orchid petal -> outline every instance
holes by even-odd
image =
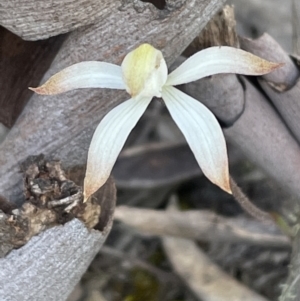
[[[231,192],[229,181],[228,159],[227,156],[226,144],[221,127],[212,113],[203,105],[198,101],[177,89],[171,86],[165,86],[163,89],[163,99],[172,117],[184,135],[198,163],[206,177],[212,182],[230,194]]]
[[[89,148],[86,173],[84,181],[84,199],[85,201],[104,184],[107,180],[118,156],[128,136],[146,109],[152,98],[132,98],[119,105],[109,112],[101,121],[95,131]]]
[[[260,75],[268,73],[282,66],[282,64],[270,62],[256,56],[248,52],[231,47],[223,46],[221,47],[211,47],[198,52],[189,58],[170,74],[169,75],[166,85],[178,85],[193,81],[216,74],[223,73],[232,73],[248,75]]]
[[[28,88],[39,94],[45,94],[50,95],[62,93],[71,90],[82,88],[99,88],[122,89],[126,88],[124,81],[123,83],[121,67],[116,65],[104,62],[92,61],[85,61],[70,66],[64,69],[51,77],[46,83],[39,87],[35,88]]]

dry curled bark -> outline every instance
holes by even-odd
[[[297,62],[293,61],[281,47],[271,36],[266,34],[255,40],[241,39],[242,43],[241,44],[244,49],[269,60],[280,62],[284,62],[285,64],[282,68],[270,74],[262,76],[260,83],[261,86],[277,109],[282,118],[298,141],[300,141],[300,128],[298,120],[300,113],[300,105],[298,100],[300,96],[300,71]]]

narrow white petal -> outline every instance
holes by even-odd
[[[137,99],[133,98],[119,105],[109,112],[101,121],[95,131],[89,148],[86,173],[84,181],[84,198],[85,200],[100,188],[105,183],[109,176],[117,158],[128,136],[146,109],[152,98],[143,98]]]
[[[220,47],[211,47],[198,52],[189,58],[176,69],[168,75],[167,85],[178,85],[197,80],[212,75],[222,73],[232,73],[248,75],[260,75],[268,73],[282,66],[282,64],[269,62],[245,51],[231,47],[224,46]]]
[[[125,84],[122,78],[122,71],[120,66],[108,63],[95,61],[85,61],[70,66],[64,69],[51,77],[46,83],[39,87],[35,88],[28,88],[39,94],[57,94],[65,92],[71,90],[82,88],[101,88],[122,89],[126,88]]]
[[[171,86],[165,86],[163,89],[163,98],[168,109],[172,117],[184,135],[198,163],[206,177],[215,184],[227,192],[231,193],[229,181],[229,176],[227,152],[225,140],[220,125],[212,113],[203,105],[198,101],[177,89]]]

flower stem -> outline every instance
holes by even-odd
[[[253,217],[262,222],[268,224],[271,222],[274,223],[274,221],[271,214],[268,213],[262,210],[252,203],[237,184],[234,179],[230,176],[230,185],[232,190],[232,194],[235,199],[244,210]]]

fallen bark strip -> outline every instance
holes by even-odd
[[[102,89],[87,89],[89,90],[74,91],[56,96],[43,96],[33,95],[17,122],[0,147],[0,194],[12,201],[21,201],[21,192],[20,177],[18,173],[18,164],[30,155],[42,152],[47,155],[51,154],[61,159],[65,167],[70,167],[86,163],[87,150],[95,127],[107,112],[116,105],[129,98],[125,92],[109,91]],[[43,82],[52,75],[70,64],[85,60],[97,60],[120,64],[125,54],[142,42],[152,43],[155,47],[162,49],[169,64],[182,52],[224,2],[223,0],[194,0],[187,2],[182,6],[158,18],[158,11],[154,12],[146,8],[142,13],[138,13],[133,9],[133,4],[129,4],[124,11],[112,12],[92,26],[87,28],[83,28],[69,35],[61,48],[50,69],[44,77]]]
[[[284,92],[294,86],[298,79],[299,79],[300,73],[299,69],[289,56],[273,38],[268,34],[266,33],[257,39],[253,40],[241,37],[240,36],[240,40],[241,48],[265,59],[271,61],[285,63],[282,67],[272,72],[261,77],[271,84],[273,88],[280,92]]]
[[[27,301],[37,300],[54,301],[65,301],[86,270],[88,266],[103,244],[109,232],[109,227],[103,232],[95,230],[88,230],[83,223],[76,219],[74,219],[63,226],[59,226],[49,229],[34,237],[24,246],[17,250],[13,250],[7,257],[0,259],[0,299],[3,301],[14,301],[18,300]]]
[[[137,14],[145,10],[145,9],[155,11],[156,17],[163,16],[164,12],[160,12],[151,4],[146,4],[138,0],[131,1],[125,0],[118,0],[114,1],[108,0],[101,0],[101,3],[97,0],[53,0],[50,2],[46,0],[42,0],[38,2],[31,0],[25,2],[21,0],[11,0],[13,1],[0,0],[0,25],[6,28],[26,40],[34,40],[45,39],[49,37],[72,31],[77,28],[91,24],[94,24],[104,19],[109,15],[117,14],[118,11],[126,10],[131,5]],[[169,0],[166,5],[165,12],[184,5],[185,0]]]
[[[291,59],[288,55],[274,39],[265,33],[263,36],[256,40],[241,39],[241,44],[244,49],[262,57],[266,59],[279,62],[280,61],[286,63],[283,67],[267,75],[262,76],[259,82],[263,89],[277,109],[284,121],[288,126],[298,141],[300,143],[300,125],[299,121],[300,111],[300,104],[299,100],[300,96],[300,68]]]
[[[267,299],[256,293],[234,279],[224,272],[216,265],[206,255],[192,240],[164,236],[162,240],[165,252],[177,274],[181,277],[186,284],[194,293],[197,297],[204,301],[267,301]]]
[[[298,167],[300,163],[300,150],[299,145],[289,131],[278,114],[259,91],[249,82],[245,79],[245,109],[243,114],[235,123],[232,127],[224,130],[225,136],[248,156],[252,162],[259,166],[281,185],[287,191],[296,197],[300,197],[300,188],[299,184],[300,174]],[[284,149],[284,156],[281,154]]]
[[[281,234],[274,225],[265,225],[254,220],[242,218],[224,218],[209,211],[199,211],[167,212],[148,209],[141,209],[123,206],[118,206],[115,211],[115,219],[122,222],[147,235],[158,235],[162,236],[167,235],[189,239],[208,242],[216,241],[230,243],[241,243],[250,244],[268,247],[277,247],[290,248],[290,243],[289,238]]]

